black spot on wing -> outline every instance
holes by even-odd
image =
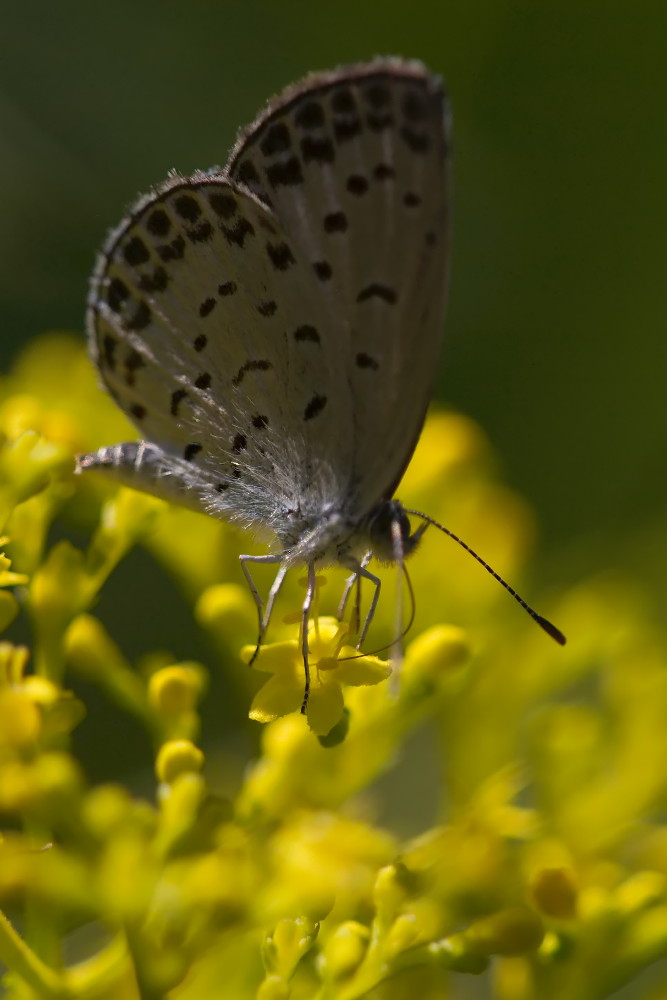
[[[235,244],[243,248],[246,237],[254,235],[255,231],[251,223],[246,219],[242,217],[238,219],[235,225],[230,227],[222,225],[221,228],[226,240],[230,245]]]
[[[296,125],[305,130],[321,128],[325,123],[325,116],[323,107],[317,100],[308,100],[297,110],[294,118]]]
[[[197,200],[193,195],[183,194],[176,197],[174,201],[174,206],[177,213],[181,218],[191,223],[196,222],[201,215],[201,207]]]
[[[117,341],[111,334],[105,334],[102,340],[102,350],[101,354],[104,364],[111,370],[115,370],[116,361],[115,354],[117,347]]]
[[[206,390],[210,387],[211,383],[211,376],[209,372],[204,372],[195,379],[194,384],[196,388],[202,390]]]
[[[183,456],[186,461],[192,461],[197,454],[202,451],[202,445],[195,443],[189,443],[184,450]]]
[[[371,283],[360,291],[357,297],[357,302],[361,303],[370,299],[377,298],[389,304],[395,304],[397,300],[397,294],[395,290],[389,286],[384,285],[377,283]]]
[[[126,263],[131,266],[137,266],[147,262],[150,256],[148,249],[142,239],[138,236],[134,236],[125,244],[122,250],[123,256]]]
[[[319,394],[315,394],[309,401],[304,410],[303,420],[307,421],[312,419],[322,412],[327,402],[327,398]]]
[[[349,176],[346,182],[346,187],[349,193],[360,196],[366,193],[369,187],[368,182],[364,176],[354,174]]]
[[[282,243],[278,244],[266,243],[266,250],[274,269],[281,271],[287,270],[287,268],[296,262],[290,247],[287,243]]]
[[[423,121],[427,116],[427,107],[423,97],[419,92],[412,90],[406,93],[403,99],[402,106],[403,113],[408,120],[414,123]]]
[[[170,404],[170,412],[172,416],[177,416],[180,403],[186,398],[188,394],[186,390],[181,388],[172,392]]]
[[[390,113],[382,113],[370,112],[367,117],[367,126],[370,131],[378,133],[393,127],[395,123],[394,116]]]
[[[352,91],[347,87],[342,87],[333,91],[331,98],[331,106],[333,111],[340,114],[349,114],[356,111],[356,102]]]
[[[360,119],[355,117],[348,119],[335,119],[333,123],[334,136],[337,142],[341,144],[354,138],[360,134],[362,130],[362,124]]]
[[[210,195],[209,200],[213,211],[221,218],[227,220],[233,217],[237,210],[237,203],[234,196],[226,192],[216,192]]]
[[[305,136],[301,142],[301,150],[304,162],[305,163],[313,162],[321,164],[334,162],[336,154],[333,142],[327,137],[323,136],[319,137],[309,136]]]
[[[148,293],[161,292],[166,289],[169,279],[169,275],[165,268],[161,266],[157,266],[150,274],[146,273],[141,276],[138,282],[138,287],[143,291]]]
[[[199,307],[199,316],[203,318],[207,317],[212,312],[216,305],[216,298],[209,297],[202,302]]]
[[[244,363],[232,380],[232,385],[237,386],[241,384],[246,373],[253,371],[268,371],[272,366],[270,361],[262,359],[257,360],[250,360]]]
[[[129,331],[139,331],[146,328],[151,321],[151,310],[146,302],[140,301],[137,305],[135,311],[125,320],[124,327]]]
[[[400,133],[405,143],[412,152],[422,154],[427,153],[431,147],[431,139],[429,134],[425,131],[421,132],[409,126],[405,126],[401,129]]]
[[[356,355],[355,361],[358,367],[362,369],[367,369],[378,370],[379,366],[378,361],[366,352],[361,352]]]
[[[106,292],[106,300],[111,310],[116,313],[119,312],[124,302],[128,299],[130,294],[128,288],[121,279],[114,277],[109,282]]]
[[[235,437],[232,444],[232,451],[237,454],[246,449],[247,445],[247,441],[246,437],[242,434],[238,432]]]
[[[395,178],[395,169],[391,165],[384,163],[378,163],[373,170],[373,175],[376,180],[389,180]]]
[[[221,296],[225,297],[234,294],[237,290],[237,286],[236,282],[229,280],[231,281],[224,282],[218,286],[218,292]]]
[[[247,159],[240,163],[237,172],[238,179],[244,184],[250,187],[261,184],[261,180],[257,169],[251,160]]]
[[[135,384],[135,373],[140,369],[145,367],[145,362],[141,354],[135,349],[130,349],[125,357],[123,364],[125,371],[125,380],[127,384],[131,386]]]
[[[193,346],[196,352],[201,352],[205,348],[208,342],[208,339],[206,335],[202,333],[197,336],[193,342]]]
[[[268,300],[257,304],[257,310],[262,317],[270,317],[274,315],[277,310],[277,304],[275,300]]]
[[[252,417],[252,424],[255,428],[259,429],[263,429],[267,427],[269,423],[269,419],[266,415],[258,414]]]
[[[191,243],[195,243],[206,242],[211,239],[213,232],[213,228],[210,222],[206,221],[203,221],[193,228],[186,229],[186,234]]]
[[[149,215],[146,220],[146,228],[153,236],[160,237],[165,237],[168,233],[171,227],[171,222],[166,212],[160,208],[155,208]]]
[[[288,151],[291,146],[291,137],[289,129],[284,122],[278,122],[269,127],[260,144],[260,149],[265,156],[271,156]]]
[[[298,342],[310,342],[320,344],[320,337],[317,330],[313,325],[305,324],[296,329],[294,332],[294,339]]]
[[[185,251],[185,240],[183,236],[179,235],[169,243],[160,245],[156,249],[158,255],[163,262],[167,262],[182,259]]]
[[[317,261],[312,264],[316,274],[316,275],[320,281],[327,281],[331,279],[332,275],[332,269],[330,264],[326,261]]]
[[[330,234],[347,231],[348,223],[347,217],[344,212],[340,211],[329,213],[324,217],[323,224],[325,232]]]
[[[366,100],[371,107],[375,109],[382,109],[391,105],[391,93],[388,87],[384,83],[379,82],[373,82],[363,88],[363,93]]]
[[[285,161],[273,163],[267,167],[266,174],[268,182],[274,189],[283,186],[295,186],[303,183],[303,174],[300,160],[294,156]]]

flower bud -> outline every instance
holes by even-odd
[[[335,981],[343,979],[351,975],[361,963],[366,953],[370,934],[369,928],[359,922],[350,920],[340,924],[326,942],[319,957],[318,965],[323,978]]]
[[[470,950],[486,955],[517,955],[538,948],[543,938],[544,932],[540,918],[528,908],[514,907],[506,909],[474,923],[463,932],[461,936]]]
[[[577,885],[573,871],[566,867],[555,867],[541,869],[535,873],[532,879],[530,888],[532,898],[535,904],[544,914],[557,919],[572,919],[576,916],[577,902]]]
[[[160,749],[157,756],[155,768],[157,777],[160,782],[169,784],[173,782],[182,774],[192,772],[198,773],[202,769],[204,761],[204,753],[189,740],[173,740],[164,744]]]

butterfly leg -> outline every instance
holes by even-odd
[[[367,553],[360,562],[356,560],[350,560],[344,564],[353,571],[353,575],[349,579],[353,582],[362,578],[367,580],[373,585],[374,590],[369,609],[365,617],[356,647],[360,649],[366,637],[367,632],[375,614],[380,595],[381,587],[381,582],[379,578],[366,569],[367,562],[370,561],[371,554]]]
[[[313,602],[316,589],[316,577],[314,564],[309,563],[307,568],[308,572],[306,593],[302,607],[302,653],[305,677],[304,684],[304,695],[301,707],[301,714],[306,714],[307,707],[310,693],[310,673],[308,639],[308,631],[309,617]]]
[[[268,564],[282,563],[282,557],[274,555],[257,556],[253,555],[240,555],[239,560],[243,572],[256,605],[258,616],[258,635],[256,646],[248,665],[252,666],[258,654],[269,624],[275,600],[286,575],[287,568],[284,564],[280,566],[269,592],[265,606],[258,591],[247,565],[249,562]]]
[[[356,584],[356,590],[354,611],[350,624],[352,633],[357,635],[360,625],[361,579],[360,575],[356,570],[347,578],[338,608],[337,613],[338,620],[342,621],[344,617],[347,603],[353,586]],[[368,551],[363,556],[361,562],[362,569],[366,567],[372,558],[372,552]]]

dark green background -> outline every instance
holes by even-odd
[[[360,0],[331,3],[123,0],[111,3],[26,1],[1,4],[0,119],[0,292],[3,366],[20,344],[46,328],[81,329],[87,276],[99,241],[132,199],[175,167],[182,171],[223,163],[238,126],[249,121],[268,96],[307,71],[387,52],[419,57],[447,78],[455,119],[456,210],[454,267],[446,346],[439,389],[442,398],[478,419],[498,449],[505,475],[535,506],[543,528],[542,578],[564,581],[604,566],[629,566],[655,585],[664,578],[664,470],[667,457],[665,258],[667,153],[665,63],[667,5],[563,2],[382,2]]]

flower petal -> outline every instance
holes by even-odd
[[[284,678],[275,676],[270,678],[254,697],[248,716],[255,721],[265,723],[298,710],[301,706],[303,699],[303,683],[299,686],[285,682]]]
[[[317,736],[326,736],[340,720],[343,714],[344,708],[343,695],[339,685],[335,683],[329,683],[325,685],[314,684],[311,688],[307,710],[307,717],[308,725]]]
[[[336,674],[337,681],[354,686],[377,684],[389,677],[392,671],[390,663],[373,656],[363,656],[340,661]]]
[[[252,667],[260,671],[280,675],[291,675],[295,677],[301,662],[299,646],[295,640],[285,640],[266,645],[262,645]],[[248,662],[255,651],[255,645],[249,645],[242,648],[240,656],[243,661]]]

